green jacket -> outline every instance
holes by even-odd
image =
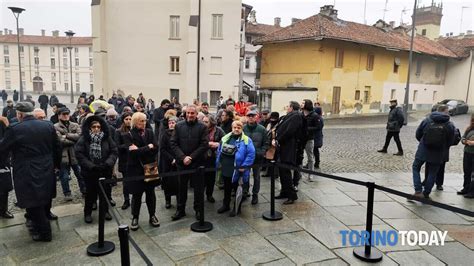
[[[246,124],[243,129],[244,134],[251,138],[255,148],[256,152],[256,157],[257,161],[260,161],[264,156],[269,147],[270,143],[270,141],[268,137],[267,130],[261,125],[257,124],[253,126]]]

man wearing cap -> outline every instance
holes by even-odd
[[[256,152],[254,164],[258,164],[263,163],[265,154],[269,146],[269,141],[266,129],[261,125],[257,123],[257,113],[255,110],[247,111],[247,124],[243,127],[244,134],[251,138]],[[252,192],[252,199],[251,204],[254,205],[258,203],[258,195],[260,188],[260,167],[253,167],[252,170],[254,180]]]
[[[81,129],[79,124],[70,121],[70,110],[66,107],[62,107],[57,111],[59,120],[54,126],[57,134],[62,146],[62,155],[61,166],[59,176],[64,196],[66,201],[72,201],[73,199],[69,184],[71,168],[73,170],[78,182],[80,191],[84,197],[86,193],[84,181],[81,175],[79,166],[75,155],[74,146],[79,139],[81,134]]]
[[[32,225],[30,230],[33,240],[38,241],[52,241],[51,227],[44,207],[50,203],[55,187],[55,169],[59,169],[61,160],[61,150],[59,141],[55,130],[52,124],[37,120],[32,113],[34,109],[32,104],[27,102],[20,102],[16,105],[17,117],[19,122],[10,126],[2,140],[0,140],[0,154],[12,152],[12,161],[14,186],[18,203],[16,204],[21,208],[25,208],[28,216],[32,221]]]
[[[270,110],[266,109],[264,109],[263,111],[262,109],[261,115],[261,119],[259,123],[261,125],[265,128],[266,128],[270,121]]]
[[[384,145],[382,149],[377,151],[381,153],[386,153],[391,139],[393,137],[396,143],[398,150],[399,151],[393,155],[399,156],[403,156],[403,151],[399,136],[400,131],[405,121],[403,113],[401,107],[397,107],[397,100],[393,98],[390,102],[390,111],[388,116],[388,120],[386,128],[387,130],[386,140]]]

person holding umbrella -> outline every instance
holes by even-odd
[[[255,148],[251,139],[243,133],[243,124],[239,121],[234,121],[232,124],[232,131],[223,137],[217,151],[216,162],[216,166],[222,165],[222,174],[224,181],[224,197],[222,207],[218,209],[217,213],[223,213],[230,210],[231,193],[234,188],[236,191],[236,197],[233,208],[228,216],[233,217],[240,212],[241,208],[242,192],[243,185],[249,183],[250,169],[245,169],[253,164],[255,157]]]

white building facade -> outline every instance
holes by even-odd
[[[70,62],[69,51],[67,47],[72,46],[72,85],[74,93],[87,92],[92,91],[94,86],[92,47],[92,39],[89,37],[73,37],[70,42],[69,37],[59,36],[59,31],[53,31],[51,36],[46,36],[44,29],[40,35],[23,35],[23,30],[20,28],[20,54],[23,89],[26,94],[39,93],[44,92],[48,94],[56,93],[57,94],[70,93],[71,85]],[[15,90],[19,91],[20,86],[19,65],[18,60],[17,35],[10,30],[5,29],[0,32],[0,88],[6,90],[9,94]]]
[[[220,96],[237,98],[239,88],[239,74],[240,48],[242,29],[242,4],[240,0],[202,0],[201,7],[200,83],[198,94],[197,87],[197,27],[189,26],[190,16],[198,14],[198,1],[190,0],[127,1],[113,0],[92,0],[92,33],[93,37],[95,93],[110,97],[114,91],[122,91],[127,95],[138,95],[141,91],[146,98],[151,98],[158,102],[162,99],[176,97],[183,103],[190,103],[196,98],[214,105]]]

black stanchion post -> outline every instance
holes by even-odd
[[[195,232],[207,232],[212,230],[213,229],[213,225],[211,222],[205,221],[204,204],[204,195],[205,173],[205,167],[201,165],[198,169],[198,174],[200,182],[198,182],[198,187],[200,200],[201,204],[200,203],[199,210],[200,214],[199,221],[192,224],[191,225],[191,230]]]
[[[98,187],[99,197],[99,216],[98,237],[98,241],[88,246],[87,251],[88,255],[93,256],[102,256],[110,253],[114,251],[115,247],[114,243],[108,241],[104,241],[104,234],[105,218],[106,206],[107,204],[105,199],[106,195],[101,191],[106,191]],[[104,184],[105,178],[100,178],[98,185],[104,188]]]
[[[121,264],[123,266],[130,266],[130,262],[129,243],[129,229],[128,225],[120,225],[118,231],[119,238],[120,242]]]
[[[358,247],[354,248],[353,252],[354,256],[363,261],[370,262],[377,262],[382,260],[383,256],[381,252],[371,246],[372,238],[373,209],[374,199],[375,182],[367,182],[368,192],[367,210],[366,225],[366,232],[370,235],[364,247]]]
[[[265,220],[273,221],[280,220],[283,218],[282,213],[275,211],[275,171],[276,165],[275,161],[271,161],[272,166],[271,169],[271,189],[270,194],[271,192],[270,207],[271,207],[270,211],[265,211],[262,215]]]

